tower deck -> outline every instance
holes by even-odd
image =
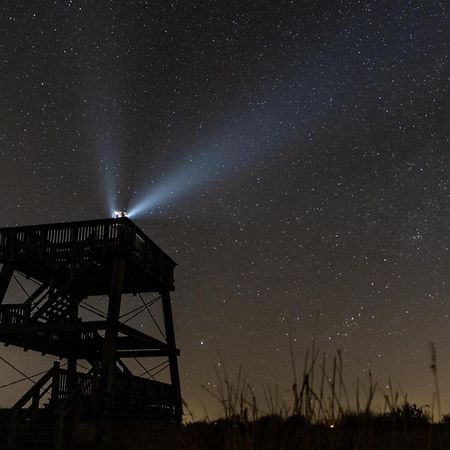
[[[80,262],[93,262],[89,272],[89,283],[80,283],[88,289],[87,296],[100,295],[108,291],[110,286],[112,265],[115,256],[120,255],[125,257],[127,264],[122,293],[149,292],[159,292],[163,290],[174,290],[174,273],[175,262],[150,239],[130,220],[125,217],[121,218],[27,226],[0,228],[0,264],[13,264],[16,270],[42,283],[49,284],[51,277],[58,277],[58,272],[64,273],[70,265],[80,264]]]

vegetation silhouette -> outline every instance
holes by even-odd
[[[439,391],[434,392],[432,405],[419,406],[409,401],[406,394],[392,389],[392,384],[389,379],[389,389],[382,388],[369,371],[366,382],[357,380],[355,389],[349,390],[345,380],[342,354],[339,350],[327,365],[327,355],[316,350],[314,339],[312,347],[306,352],[301,376],[296,375],[296,367],[293,351],[291,355],[294,377],[292,388],[292,405],[282,402],[278,387],[263,389],[263,403],[259,405],[255,390],[248,381],[241,366],[233,380],[222,359],[216,371],[217,381],[215,390],[203,387],[220,405],[222,412],[220,419],[195,421],[186,404],[185,409],[188,413],[185,423],[179,428],[163,424],[146,427],[135,433],[130,431],[126,423],[115,423],[109,446],[111,450],[143,449],[173,450],[401,450],[448,450],[450,446],[450,414],[441,417]],[[437,388],[436,352],[433,345],[430,368]],[[88,450],[89,446],[79,446],[75,448]]]

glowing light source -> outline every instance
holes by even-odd
[[[123,218],[127,217],[127,212],[124,210],[115,210],[114,213],[113,218],[119,219],[117,218]]]

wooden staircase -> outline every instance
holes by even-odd
[[[69,370],[56,369],[42,378],[10,411],[7,428],[9,437],[7,450],[20,446],[30,448],[30,441],[46,441],[47,448],[59,447],[48,442],[66,431],[58,421],[67,422],[81,404],[83,423],[91,423],[108,416],[128,418],[162,419],[180,423],[182,418],[182,407],[177,358],[179,354],[175,340],[170,293],[174,288],[174,269],[177,264],[140,230],[131,220],[123,218],[18,227],[0,228],[0,343],[67,360]],[[125,294],[159,293],[164,323],[164,340],[157,339],[141,330],[122,323],[120,313]],[[135,376],[121,365],[121,361],[132,358],[167,358],[167,367],[170,373],[170,384]],[[16,273],[36,283],[35,291],[20,304],[8,288],[16,279]],[[105,313],[87,321],[79,309],[83,298],[104,297]],[[95,367],[93,381],[85,386],[92,392],[71,392],[84,378],[76,372],[77,361],[86,361]],[[2,436],[0,436],[0,450],[4,450]],[[66,387],[59,384],[62,379],[67,381]],[[42,422],[55,425],[44,426]]]
[[[68,386],[68,374],[66,370],[60,369],[59,364],[55,362],[54,366],[7,412],[3,410],[3,421],[4,425],[2,435],[6,450],[61,450],[66,442],[70,441],[70,433],[73,425],[79,418],[83,396],[93,396],[94,377],[92,372],[85,374],[78,373],[77,385],[69,391]]]
[[[0,305],[0,325],[15,325],[24,324],[32,322],[47,323],[55,323],[69,320],[69,312],[71,307],[78,304],[86,297],[86,293],[82,286],[88,286],[92,273],[92,263],[86,262],[75,270],[69,278],[64,278],[57,281],[53,287],[43,284],[24,302],[19,304],[8,304]]]

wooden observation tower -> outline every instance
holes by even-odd
[[[174,261],[154,243],[127,217],[112,219],[9,228],[0,228],[0,342],[54,356],[63,361],[55,363],[10,409],[0,411],[0,433],[6,449],[33,448],[60,449],[63,441],[66,447],[79,423],[95,423],[97,431],[97,447],[101,449],[105,423],[111,418],[148,420],[153,419],[180,423],[182,418],[182,407],[175,338],[171,307],[170,292],[174,290]],[[126,298],[124,294],[139,295],[143,303],[137,310],[150,312],[150,302],[145,302],[141,294],[154,292],[161,304],[163,325],[160,329],[164,337],[159,339],[126,324],[121,318],[121,305]],[[158,381],[151,377],[134,375],[127,362],[136,358],[163,358],[169,369],[168,382]],[[104,296],[103,320],[85,320],[80,315],[81,305],[91,296]],[[11,303],[9,285],[19,277],[26,277],[34,287],[21,303]],[[41,447],[32,445],[29,441],[42,443]],[[85,371],[77,370],[82,361]]]

